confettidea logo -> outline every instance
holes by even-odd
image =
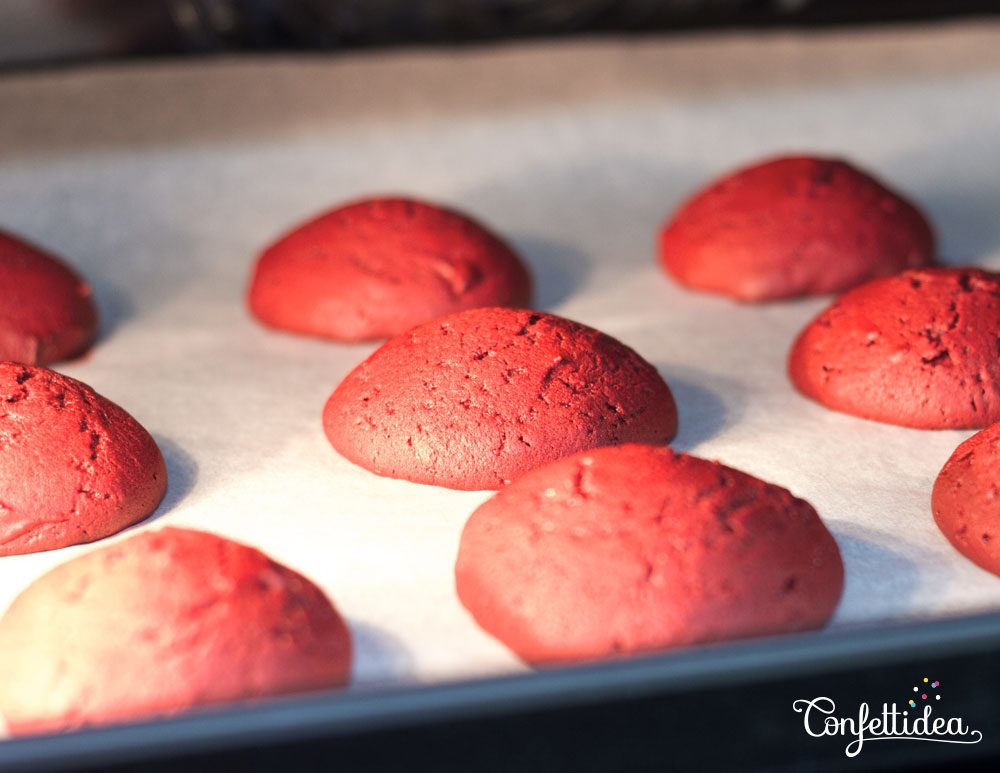
[[[942,696],[940,680],[923,677],[912,688],[912,692],[901,704],[884,702],[879,713],[874,713],[868,703],[861,703],[855,716],[838,715],[835,701],[828,697],[794,700],[793,710],[803,715],[804,729],[811,737],[838,736],[851,738],[844,749],[847,757],[855,757],[861,753],[865,743],[873,741],[910,740],[959,744],[976,744],[982,740],[982,732],[973,728],[961,717],[935,716],[935,709],[940,710]]]

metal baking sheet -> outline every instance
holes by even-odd
[[[594,41],[333,57],[251,58],[15,73],[0,77],[0,224],[64,255],[92,280],[106,322],[101,340],[87,358],[60,367],[125,407],[157,436],[171,471],[170,493],[146,528],[169,523],[206,529],[261,548],[323,586],[349,621],[358,649],[352,692],[521,672],[525,666],[475,625],[454,596],[452,570],[461,525],[488,492],[458,492],[378,478],[336,456],[323,436],[319,415],[328,392],[375,346],[334,344],[266,331],[249,319],[242,296],[257,250],[296,222],[342,200],[375,192],[406,192],[458,206],[485,220],[519,247],[537,278],[537,306],[591,324],[628,343],[658,367],[678,397],[681,426],[676,447],[725,462],[789,488],[815,505],[843,549],[847,572],[846,594],[828,634],[900,621],[936,620],[1000,608],[1000,580],[965,561],[940,536],[929,513],[929,494],[936,472],[967,432],[926,432],[886,426],[833,413],[797,395],[785,378],[785,354],[798,329],[829,301],[818,299],[749,307],[682,290],[662,275],[653,260],[655,228],[686,194],[713,176],[763,155],[797,150],[844,155],[884,177],[922,204],[937,227],[945,260],[1000,268],[1000,25],[981,23],[801,36],[774,34]],[[0,611],[34,578],[93,545],[0,560]]]
[[[285,698],[241,709],[200,712],[171,720],[14,741],[0,745],[0,771],[16,773],[71,771],[101,773],[243,770],[425,770],[437,773],[498,773],[514,770],[524,773],[638,773],[689,770],[795,771],[886,770],[934,771],[1000,755],[1000,736],[995,733],[995,688],[1000,672],[995,654],[1000,643],[1000,615],[994,614],[941,623],[898,624],[862,632],[836,632],[820,638],[802,635],[701,648],[671,655],[544,670],[538,673],[339,696]],[[897,698],[919,674],[929,672],[947,688],[947,715],[962,717],[983,732],[982,741],[973,745],[868,741],[855,758],[844,754],[851,737],[810,737],[791,705],[802,697],[832,696],[842,708],[857,706],[860,701]]]

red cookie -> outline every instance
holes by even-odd
[[[134,418],[81,382],[52,371],[11,362],[0,362],[0,517],[0,556],[37,552],[101,539],[145,518],[154,511],[166,491],[167,467],[154,440]]]
[[[723,294],[744,301],[759,301],[844,291],[868,279],[934,263],[934,237],[928,222],[914,206],[870,176],[843,161],[808,157],[785,157],[764,162],[740,170],[717,181],[688,200],[660,232],[660,263],[677,281],[692,288]]]
[[[69,267],[51,255],[11,235],[0,231],[0,360],[13,360],[32,365],[44,365],[73,357],[85,351],[93,341],[97,333],[98,316],[89,285]]]
[[[199,531],[166,528],[148,531],[70,561],[49,572],[23,591],[0,622],[0,710],[14,734],[57,731],[172,714],[198,706],[339,686],[349,681],[352,646],[346,625],[322,592],[310,581],[252,548]]]
[[[466,311],[427,323],[387,342],[345,378],[328,400],[324,412],[324,428],[332,445],[349,460],[381,475],[460,489],[497,489],[534,467],[579,450],[626,442],[668,443],[677,430],[676,408],[670,390],[654,368],[628,347],[596,330],[553,315],[524,310],[491,308]]]
[[[536,664],[585,659],[714,641],[821,628],[833,614],[842,592],[844,575],[838,546],[811,506],[786,490],[717,463],[651,446],[628,445],[579,453],[529,472],[476,509],[462,533],[455,573],[458,597],[480,625],[527,662]]]
[[[484,306],[525,305],[530,297],[531,278],[515,253],[501,240],[477,222],[455,211],[411,199],[386,198],[360,201],[333,210],[297,228],[264,251],[258,261],[248,296],[251,311],[263,324],[294,332],[345,341],[378,339],[401,333],[417,324],[455,311]]]
[[[982,568],[1000,575],[1000,422],[974,435],[959,446],[942,469],[935,483],[932,496],[932,508],[938,527],[957,550]]]
[[[972,269],[922,269],[874,280],[841,296],[806,327],[791,349],[788,372],[795,386],[804,394],[836,410],[873,420],[925,429],[979,428],[1000,420],[1000,359],[997,354],[1000,337],[1000,275]]]

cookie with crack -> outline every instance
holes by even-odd
[[[339,686],[349,681],[352,643],[345,623],[322,591],[307,579],[255,549],[203,532],[169,527],[143,533],[86,554],[53,569],[20,593],[0,622],[0,711],[15,734],[59,731],[174,714],[194,707]]]
[[[684,203],[660,231],[659,248],[660,265],[679,282],[691,288],[726,295],[742,301],[762,301],[844,291],[872,278],[934,263],[935,255],[934,235],[925,217],[912,203],[865,172],[842,160],[803,156],[774,158],[739,170],[716,181]]]
[[[631,444],[578,453],[527,473],[476,509],[463,530],[455,570],[457,595],[479,625],[530,664],[581,660],[724,640],[821,628],[831,618],[843,590],[844,572],[838,546],[812,507],[786,490],[721,464],[658,447]]]
[[[78,356],[90,346],[97,334],[98,314],[89,285],[71,268],[49,253],[10,234],[0,231],[0,360],[13,360],[31,365],[44,365]]]
[[[4,361],[0,365],[0,517],[0,556],[42,551],[100,539],[144,519],[153,512],[165,494],[168,474],[161,452],[148,432],[128,413],[81,382],[53,371]]]
[[[939,529],[958,551],[987,571],[1000,575],[1000,423],[996,423],[974,435],[958,446],[938,475],[932,492],[932,510]]]
[[[528,310],[489,308],[466,311],[424,324],[390,340],[350,373],[330,396],[323,413],[324,428],[333,447],[351,461],[381,475],[460,489],[496,489],[538,465],[586,448],[630,442],[668,443],[677,431],[677,413],[671,391],[653,366],[624,344],[596,330],[561,317]]]
[[[341,206],[300,226],[266,249],[258,259],[249,292],[249,306],[256,319],[273,328],[343,341],[372,340],[396,335],[419,323],[460,310],[486,306],[517,306],[529,303],[532,280],[520,259],[506,243],[478,222],[454,210],[409,198],[372,198]]]
[[[890,277],[873,280],[841,296],[805,328],[792,347],[788,367],[791,380],[802,393],[835,410],[878,421],[924,429],[980,428],[1000,420],[1000,275],[976,269],[915,269]]]

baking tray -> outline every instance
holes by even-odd
[[[691,189],[734,165],[774,152],[804,150],[846,155],[892,181],[923,204],[938,227],[945,259],[1000,267],[1000,190],[993,172],[1000,164],[1000,26],[979,24],[800,36],[772,34],[568,43],[327,58],[236,59],[16,74],[0,79],[0,211],[3,225],[63,253],[91,278],[106,320],[101,342],[87,358],[61,368],[126,407],[157,436],[171,471],[171,488],[153,522],[197,526],[258,546],[317,581],[350,622],[358,653],[352,688],[336,695],[141,727],[0,744],[0,763],[31,752],[66,761],[141,747],[169,757],[209,745],[381,751],[380,733],[407,754],[444,737],[518,737],[482,763],[554,761],[574,736],[587,764],[659,758],[651,746],[639,756],[609,741],[601,722],[640,745],[660,736],[676,746],[702,726],[734,739],[742,733],[777,733],[766,752],[823,756],[821,741],[805,737],[783,690],[814,685],[821,674],[842,674],[849,701],[880,700],[891,672],[905,685],[918,675],[891,670],[953,666],[965,694],[947,693],[987,735],[975,748],[923,743],[919,754],[970,757],[988,748],[985,686],[996,671],[965,669],[994,646],[1000,581],[958,557],[933,526],[927,501],[935,473],[967,432],[924,432],[880,425],[827,411],[795,394],[784,377],[784,355],[797,330],[827,302],[822,299],[749,307],[679,289],[653,263],[654,229]],[[451,575],[460,526],[487,492],[457,492],[377,478],[337,457],[323,438],[318,415],[328,392],[373,346],[344,346],[280,335],[256,326],[244,311],[243,294],[252,258],[262,245],[304,217],[345,198],[379,191],[413,193],[458,206],[486,220],[522,250],[538,281],[537,305],[598,327],[632,345],[659,368],[677,395],[682,425],[676,445],[783,484],[813,502],[839,541],[848,570],[845,598],[829,630],[819,635],[703,649],[627,663],[533,674],[473,624],[455,599]],[[93,547],[79,547],[0,561],[0,608],[45,570]],[[702,736],[700,757],[754,765],[753,752]],[[654,705],[672,713],[674,724],[641,718]],[[610,717],[635,716],[628,730]]]
[[[57,770],[108,771],[326,770],[426,770],[441,773],[476,771],[572,772],[702,770],[819,771],[851,769],[900,770],[962,769],[1000,758],[1000,735],[996,731],[997,648],[1000,644],[1000,615],[986,615],[943,623],[893,626],[885,630],[823,637],[792,636],[609,664],[551,669],[528,675],[357,695],[287,699],[255,707],[54,737],[9,741],[0,747],[0,770],[22,773]],[[870,740],[854,758],[844,756],[849,738],[811,738],[791,708],[796,699],[830,696],[842,707],[903,697],[911,683],[927,672],[947,690],[948,716],[961,716],[984,734],[977,745]]]

